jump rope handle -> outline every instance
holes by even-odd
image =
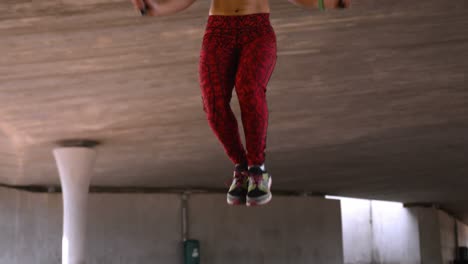
[[[324,0],[318,0],[318,4],[319,10],[324,11],[325,11],[325,7]],[[338,8],[345,8],[346,6],[346,4],[344,0],[339,0],[338,4]]]
[[[143,6],[140,10],[141,15],[144,16],[147,14],[148,8],[148,7],[145,1],[143,1]]]
[[[318,3],[318,7],[320,11],[325,11],[325,9],[324,0],[319,0]]]

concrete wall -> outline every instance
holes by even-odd
[[[444,264],[451,264],[456,258],[457,250],[457,246],[468,246],[468,225],[458,221],[452,216],[443,211],[433,208],[411,208],[418,213],[420,234],[422,263],[435,264],[443,263]]]
[[[468,226],[460,222],[445,212],[431,207],[419,207],[403,208],[401,204],[345,198],[341,199],[342,207],[342,215],[344,254],[344,263],[349,264],[391,264],[409,264],[413,263],[432,264],[451,264],[456,257],[457,237],[459,246],[468,246]]]
[[[416,264],[420,264],[419,245],[419,233],[417,219],[417,215],[413,212],[405,208],[400,204],[394,203],[364,200],[354,199],[342,199],[342,216],[344,248],[344,263],[349,264],[383,264],[387,263]]]
[[[88,218],[88,249],[89,255],[88,264],[142,264],[151,263],[182,263],[181,227],[180,195],[170,194],[92,194],[90,198]]]
[[[455,219],[446,213],[442,211],[438,210],[439,229],[440,229],[441,246],[442,264],[451,264],[456,258],[456,248],[457,244],[456,239],[456,219]]]
[[[433,208],[416,207],[408,209],[414,212],[418,215],[419,235],[420,247],[421,263],[428,264],[442,264],[441,237],[438,214],[437,210]]]
[[[342,263],[342,250],[340,209],[339,202],[316,198],[275,197],[271,205],[264,208],[234,208],[226,206],[224,195],[197,195],[190,198],[189,203],[191,237],[201,240],[201,249],[202,263],[240,263],[235,260],[243,257],[243,263],[308,263],[327,264]],[[92,194],[89,199],[88,238],[88,264],[142,264],[151,263],[178,264],[182,263],[181,225],[181,204],[179,195],[171,194]],[[62,206],[61,194],[38,194],[0,188],[0,264],[59,264],[61,258]]]
[[[343,243],[344,263],[349,264],[364,264],[372,262],[372,251],[373,241],[371,215],[372,213],[370,205],[370,201],[366,200],[350,199],[341,199],[342,215]]]
[[[376,201],[371,201],[372,211],[372,232],[374,237],[373,254],[373,263],[394,263],[411,264],[420,263],[419,241],[418,236],[419,235],[417,215],[413,212],[402,206],[402,204],[396,203]]]
[[[201,240],[202,264],[239,264],[257,264],[261,263],[276,264],[343,264],[342,238],[340,214],[340,205],[338,201],[327,200],[319,198],[275,197],[272,205],[260,208],[230,207],[225,206],[225,195],[219,195],[215,197],[200,195],[195,195],[190,200],[190,232],[193,237]]]
[[[155,259],[160,263],[181,263],[180,225],[180,198],[176,195],[170,195],[140,194],[136,195],[126,194],[93,194],[89,198],[88,230],[87,234],[89,241],[87,248],[89,253],[88,264],[108,264],[155,263]],[[62,212],[62,204],[61,195],[55,194],[44,194],[23,192],[12,190],[0,189],[0,264],[59,264],[61,257]]]
[[[59,217],[59,213],[61,204],[57,196],[40,194],[32,195],[27,193],[9,190],[0,189],[0,264],[38,263],[42,264],[51,263],[59,263],[60,253],[57,249],[60,248],[60,229],[61,221]]]
[[[458,242],[459,246],[464,247],[468,247],[468,225],[465,224],[459,221],[457,221],[458,238]]]

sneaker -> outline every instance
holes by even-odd
[[[264,205],[271,201],[272,195],[270,190],[272,182],[272,178],[266,171],[262,171],[260,167],[253,167],[249,169],[249,182],[246,203],[247,206]]]
[[[227,194],[227,203],[230,205],[242,205],[246,203],[246,198],[248,186],[248,169],[239,165],[236,165],[233,178],[231,185]]]

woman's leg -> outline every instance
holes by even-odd
[[[246,27],[242,29],[238,37],[239,44],[241,51],[238,69],[236,76],[235,85],[241,109],[243,126],[246,138],[247,155],[248,163],[251,167],[248,172],[249,178],[246,200],[246,205],[249,206],[267,204],[272,198],[272,194],[270,190],[272,181],[271,175],[262,168],[265,160],[265,154],[268,120],[268,110],[266,96],[266,88],[275,66],[277,57],[276,52],[276,37],[274,31],[269,22],[269,18],[268,14],[256,14],[245,18]]]
[[[221,33],[214,33],[207,30],[204,36],[200,57],[199,68],[199,77],[204,107],[210,126],[219,140],[222,144],[227,154],[234,164],[246,164],[247,160],[246,155],[239,133],[237,121],[231,109],[230,105],[237,67],[238,57],[235,47],[235,34]]]
[[[266,96],[266,88],[275,66],[277,57],[276,52],[276,37],[272,27],[268,24],[260,27],[256,30],[247,30],[245,34],[241,34],[246,43],[241,45],[241,51],[239,64],[235,82],[236,92],[238,96],[241,109],[243,125],[246,139],[248,166],[261,165],[265,162],[265,153],[267,132],[268,120],[268,110]]]

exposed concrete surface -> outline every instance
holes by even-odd
[[[354,199],[342,199],[342,217],[344,249],[344,263],[349,264],[384,264],[388,263],[417,264],[421,263],[419,248],[419,235],[417,215],[407,208],[403,208],[401,204],[385,202]]]
[[[456,257],[455,253],[456,251],[456,243],[457,245],[456,236],[456,219],[455,219],[446,213],[438,210],[438,216],[440,233],[441,243],[440,241],[441,246],[442,264],[452,264]]]
[[[441,242],[441,238],[439,222],[438,215],[438,210],[431,208],[411,208],[412,211],[416,212],[418,216],[419,236],[420,245],[421,263],[428,264],[442,264]]]
[[[35,194],[0,188],[0,264],[58,264],[61,257],[61,219],[62,205],[58,195],[40,194]]]
[[[458,245],[462,247],[468,247],[468,225],[464,224],[463,222],[457,221],[458,239]]]
[[[468,246],[468,226],[457,220],[452,216],[445,212],[436,208],[418,207],[405,208],[400,205],[393,203],[354,199],[341,199],[343,229],[344,263],[349,264],[407,264],[411,263],[434,264],[451,264],[456,257],[457,236],[458,238],[458,246]]]
[[[141,264],[160,263],[175,264],[182,263],[181,225],[180,196],[173,194],[91,194],[90,199],[88,217],[88,264]]]
[[[270,206],[263,208],[233,208],[226,205],[223,195],[205,195],[193,195],[189,201],[191,237],[201,241],[202,263],[244,263],[279,263],[284,264],[291,263],[342,264],[341,220],[339,202],[316,198],[288,197],[276,197]],[[181,226],[181,207],[180,196],[175,194],[91,194],[89,198],[87,238],[88,264],[182,264]],[[62,214],[62,200],[59,194],[38,194],[0,188],[0,264],[59,264],[61,256]]]
[[[278,38],[278,63],[267,90],[271,113],[268,138],[267,164],[276,177],[276,186],[286,190],[300,190],[373,199],[440,203],[465,217],[468,223],[467,203],[468,145],[468,92],[466,88],[468,67],[468,0],[353,0],[352,9],[326,12],[303,10],[283,0],[271,0],[272,22]],[[209,0],[201,0],[180,14],[163,18],[141,18],[127,0],[0,0],[0,11],[0,182],[13,185],[58,184],[59,180],[50,151],[54,142],[66,138],[91,138],[103,141],[92,185],[117,186],[191,187],[223,188],[221,173],[232,168],[207,123],[202,108],[198,81],[197,64],[209,7]],[[232,104],[237,112],[237,103],[235,99]]]
[[[189,237],[201,240],[202,263],[243,263],[265,263],[298,264],[303,263],[326,264],[344,263],[349,264],[414,264],[447,264],[455,258],[455,220],[450,215],[433,208],[405,208],[391,203],[361,200],[342,200],[342,213],[338,201],[307,197],[275,197],[272,205],[262,208],[229,207],[225,204],[224,195],[198,194],[189,197]],[[141,264],[152,263],[182,264],[181,223],[181,209],[180,196],[175,194],[91,194],[89,198],[88,229],[88,264]],[[60,194],[32,193],[0,188],[0,264],[59,264],[61,256],[62,212],[62,200]],[[468,226],[458,221],[458,242],[459,246],[468,246]]]
[[[468,246],[468,226],[454,218],[453,216],[443,211],[433,208],[412,208],[410,209],[418,212],[420,234],[422,263],[435,263],[451,264],[456,258],[456,254],[457,246]]]
[[[403,263],[408,264],[419,263],[420,259],[418,234],[419,234],[417,227],[418,222],[417,215],[413,212],[405,208],[400,204],[377,201],[371,201],[372,211],[372,232],[374,236],[373,255],[373,263]]]
[[[438,215],[440,228],[441,238],[442,264],[452,264],[457,257],[457,247],[468,247],[468,225],[464,224],[465,223],[459,221],[452,216],[442,211],[438,211]]]
[[[131,264],[162,263],[172,264],[181,263],[180,220],[180,201],[178,195],[138,194],[92,194],[89,198],[88,230],[87,234],[88,240],[87,248],[88,254],[88,260],[86,264]],[[0,264],[60,264],[61,255],[62,217],[62,202],[61,195],[55,194],[38,194],[0,188]]]
[[[304,198],[296,197],[274,197],[273,203],[269,206],[260,208],[232,207],[226,207],[223,194],[215,197],[203,195],[194,195],[189,201],[190,236],[201,241],[201,263],[206,264],[241,264],[338,264],[343,263],[340,205],[339,201],[308,197]]]
[[[371,263],[372,259],[372,254],[373,238],[372,227],[370,202],[369,200],[349,199],[342,199],[341,202],[343,238],[344,263],[348,264],[361,263]]]

